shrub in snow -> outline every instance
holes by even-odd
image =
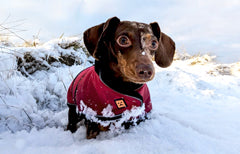
[[[34,127],[40,129],[48,126],[53,127],[57,127],[65,125],[67,120],[66,99],[67,88],[77,73],[82,69],[93,63],[93,58],[87,56],[85,52],[86,52],[79,38],[62,38],[64,39],[52,40],[40,46],[32,47],[16,47],[2,46],[0,50],[1,51],[0,62],[0,109],[0,132],[7,131],[15,132],[21,130],[30,130]]]
[[[89,55],[84,47],[81,43],[79,38],[72,39],[72,37],[70,41],[69,40],[65,38],[63,39],[50,41],[41,47],[33,48],[31,48],[27,50],[22,51],[23,56],[22,54],[21,56],[17,56],[17,68],[23,75],[27,76],[36,72],[37,71],[45,70],[49,70],[53,65],[55,67],[59,67],[63,64],[70,66],[75,65],[73,64],[79,65],[83,64]],[[88,59],[88,62],[92,62],[93,64],[93,59]],[[51,49],[49,51],[48,48],[50,45]]]

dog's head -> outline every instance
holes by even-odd
[[[86,47],[91,55],[98,61],[107,64],[115,72],[115,76],[120,76],[125,81],[137,83],[144,83],[153,79],[155,73],[154,68],[152,61],[153,59],[161,67],[168,67],[172,63],[175,50],[175,44],[173,40],[165,34],[161,32],[160,28],[157,22],[147,24],[135,22],[125,21],[120,21],[116,16],[107,20],[106,22],[88,29],[84,33],[84,42]]]

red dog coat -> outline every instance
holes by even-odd
[[[145,104],[145,114],[151,111],[152,107],[150,98],[150,94],[147,85],[145,84],[135,91],[142,95],[142,100],[138,98],[131,96],[122,94],[112,89],[105,84],[98,75],[95,71],[94,65],[86,69],[79,73],[70,86],[68,90],[67,99],[68,103],[72,105],[77,105],[80,113],[84,111],[84,107],[90,108],[97,113],[96,117],[100,119],[100,120],[105,118],[108,120],[113,120],[121,118],[123,112],[129,110],[130,110],[134,107],[140,107]],[[104,117],[103,111],[109,104],[113,107],[111,112],[115,114],[110,117]],[[81,100],[86,105],[80,106]]]

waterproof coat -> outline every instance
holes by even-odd
[[[79,73],[69,87],[67,96],[67,100],[70,105],[77,105],[79,113],[83,113],[86,108],[91,108],[96,113],[96,117],[102,120],[114,120],[118,119],[122,117],[123,112],[130,110],[135,107],[140,107],[145,106],[145,114],[151,111],[152,107],[149,91],[147,86],[148,85],[144,84],[139,88],[134,91],[140,94],[141,98],[136,97],[123,94],[114,90],[109,87],[104,83],[96,72],[94,66],[93,66],[86,69]],[[111,114],[112,113],[114,114],[109,116],[104,115],[104,111],[110,104],[112,108]],[[89,113],[84,112],[85,115]],[[85,105],[81,105],[82,102]]]

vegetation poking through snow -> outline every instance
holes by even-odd
[[[66,94],[68,86],[76,74],[80,70],[75,70],[78,66],[85,67],[90,65],[94,62],[92,57],[87,56],[86,51],[82,43],[80,38],[74,37],[65,38],[52,40],[36,47],[21,47],[0,45],[0,91],[0,132],[7,130],[14,132],[24,129],[29,131],[33,128],[41,129],[47,126],[54,127],[52,126],[58,127],[63,125],[53,117],[60,113],[66,108]]]

